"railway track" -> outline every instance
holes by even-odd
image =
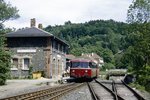
[[[106,81],[102,82],[95,80],[95,81],[104,86],[104,87],[110,91],[112,91],[116,96],[114,100],[145,100],[145,99],[131,88],[122,81],[118,82],[116,82],[112,80],[113,81],[107,81],[109,82]]]
[[[1,99],[0,100],[46,100],[44,99],[49,100],[58,100],[60,96],[64,95],[68,92],[84,85],[84,83],[73,83],[71,84],[64,85],[62,86],[54,87],[47,89],[33,92],[19,95],[14,96]]]
[[[93,100],[125,100],[119,96],[114,92],[108,88],[98,81],[94,81],[96,82],[87,83],[93,98]]]
[[[121,83],[115,83],[115,87],[118,95],[119,95],[126,100],[146,100],[134,90],[123,82],[122,80]]]

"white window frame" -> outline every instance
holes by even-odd
[[[18,70],[19,62],[19,58],[15,57],[11,59],[11,64],[12,62],[11,69],[12,70]],[[14,64],[13,59],[17,59],[18,61],[18,65],[16,67]],[[14,68],[14,66],[15,66],[15,67]]]
[[[23,58],[22,59],[22,70],[29,70],[29,69],[31,62],[30,63],[31,58],[27,57],[25,57]],[[24,60],[27,59],[29,59],[29,64],[28,68],[25,68],[24,64]]]

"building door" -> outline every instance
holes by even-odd
[[[55,58],[53,58],[52,65],[52,78],[56,77],[55,76],[55,74],[56,62]]]
[[[57,65],[58,63],[58,70],[57,68],[58,72],[58,77],[60,74],[60,63],[59,65],[60,61],[59,59]]]

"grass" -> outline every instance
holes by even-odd
[[[146,91],[144,86],[142,86],[136,83],[130,83],[129,86],[137,89],[141,91]]]

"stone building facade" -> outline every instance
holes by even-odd
[[[66,57],[65,57],[68,47],[68,45],[63,41],[51,34],[39,28],[36,28],[32,18],[31,23],[31,27],[29,28],[24,29],[9,33],[6,34],[7,40],[7,47],[10,52],[11,52],[12,56],[11,63],[12,61],[11,72],[11,76],[14,77],[28,77],[30,73],[29,72],[33,73],[35,72],[39,72],[43,74],[43,76],[47,77],[48,78],[56,78],[61,77],[66,66]]]

